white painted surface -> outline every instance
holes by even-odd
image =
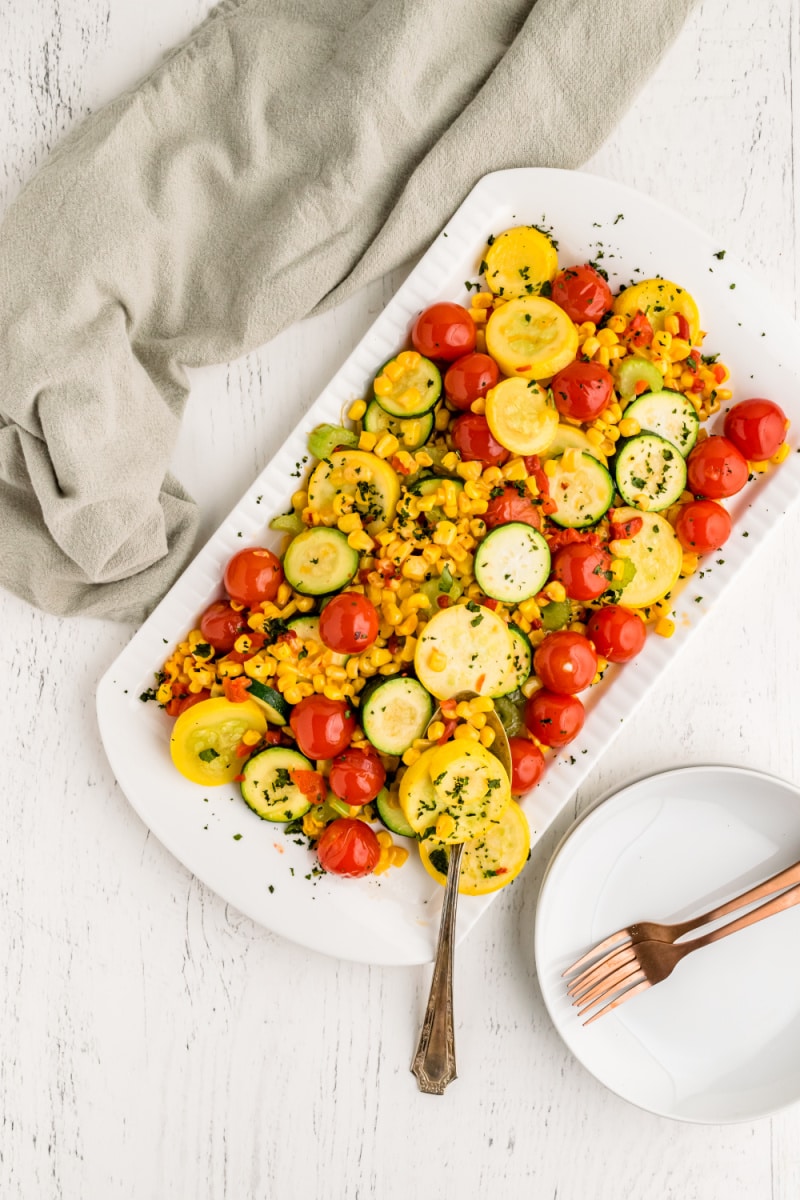
[[[94,715],[95,684],[131,632],[110,623],[56,620],[0,595],[6,770],[0,841],[0,958],[5,970],[0,1025],[0,1194],[5,1198],[300,1197],[496,1196],[602,1200],[795,1200],[800,1193],[800,1108],[752,1125],[704,1128],[679,1125],[640,1112],[604,1090],[566,1051],[544,1011],[533,965],[532,922],[543,865],[572,815],[610,787],[643,772],[685,763],[722,761],[764,769],[800,784],[797,692],[800,515],[794,515],[759,553],[738,591],[719,604],[693,657],[668,672],[660,692],[638,713],[539,848],[521,881],[500,898],[462,948],[457,969],[457,1035],[461,1076],[443,1099],[420,1096],[408,1069],[428,984],[427,971],[364,967],[307,953],[250,923],[202,887],[149,835],[116,787],[100,746]],[[797,0],[705,0],[628,115],[587,167],[657,196],[701,225],[760,274],[795,316],[800,298],[800,5]],[[0,0],[0,203],[7,204],[67,127],[136,78],[205,15],[201,0],[40,0]],[[309,327],[290,329],[257,355],[195,376],[176,468],[204,508],[206,534],[213,530],[391,295],[400,278],[386,280],[311,325],[316,354],[308,356]]]

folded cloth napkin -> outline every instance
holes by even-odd
[[[283,327],[325,303],[332,303],[423,250],[478,179],[489,170],[525,165],[576,167],[599,145],[678,30],[694,0],[655,5],[629,0],[283,0],[225,0],[190,39],[138,86],[88,119],[62,143],[8,212],[0,236],[0,584],[47,611],[140,621],[191,557],[198,522],[196,506],[167,471],[188,389],[184,367],[227,361],[269,340]]]

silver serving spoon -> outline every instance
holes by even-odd
[[[453,1005],[453,982],[456,912],[463,843],[455,843],[451,848],[431,986],[419,1042],[411,1067],[417,1079],[420,1092],[442,1095],[448,1085],[457,1077],[455,1051]],[[511,757],[507,735],[496,713],[489,712],[486,724],[496,733],[491,749],[511,779]],[[465,690],[454,697],[457,702],[475,698],[477,693]],[[441,719],[440,707],[432,716],[432,723]]]

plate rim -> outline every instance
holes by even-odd
[[[608,802],[641,784],[662,778],[717,772],[754,777],[780,786],[793,794],[800,803],[800,786],[772,772],[728,763],[715,762],[711,763],[697,763],[636,775],[621,784],[608,789],[575,819],[559,841],[547,863],[537,895],[534,922],[534,959],[540,992],[549,1018],[562,1043],[574,1060],[605,1089],[640,1111],[668,1120],[691,1125],[724,1126],[746,1124],[766,1119],[800,1104],[800,1084],[795,1098],[746,1115],[718,1118],[698,1117],[662,1110],[637,1101],[602,1079],[576,1052],[563,1035],[550,1003],[549,992],[541,983],[539,945],[540,929],[544,922],[542,915],[542,897],[556,861],[574,834]]]

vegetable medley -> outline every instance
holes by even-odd
[[[687,290],[662,278],[645,279],[613,294],[602,271],[587,263],[559,268],[556,245],[544,231],[524,225],[490,238],[470,306],[438,302],[418,315],[407,346],[379,368],[368,397],[352,402],[346,426],[318,426],[308,440],[314,462],[288,513],[271,521],[288,538],[281,558],[262,546],[234,554],[224,573],[225,598],[213,603],[165,662],[152,695],[175,720],[170,746],[177,770],[203,786],[239,782],[243,799],[259,816],[307,837],[324,870],[348,876],[374,875],[405,862],[414,844],[428,873],[444,883],[450,844],[466,843],[459,889],[475,895],[495,890],[514,880],[529,856],[529,831],[518,798],[540,780],[550,752],[573,741],[585,721],[581,693],[640,652],[650,632],[670,638],[676,585],[728,539],[732,521],[722,502],[787,455],[785,415],[774,401],[754,397],[727,407],[721,429],[708,434],[704,423],[732,399],[726,366],[704,352],[698,308]],[[494,752],[499,719],[510,741],[511,779]]]

